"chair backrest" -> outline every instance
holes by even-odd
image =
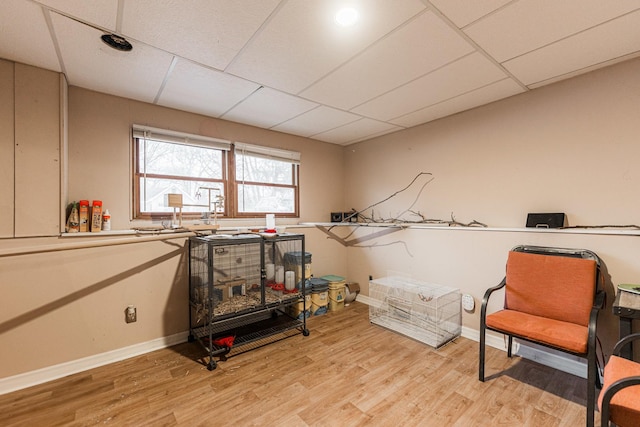
[[[545,248],[537,247],[533,251],[522,247],[517,247],[509,253],[506,272],[505,308],[553,319],[588,326],[590,314],[598,284],[598,259],[591,251],[584,251],[584,256],[574,251],[566,252],[552,248],[546,253]]]

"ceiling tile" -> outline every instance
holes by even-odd
[[[393,123],[406,127],[410,127],[473,108],[501,99],[509,97],[525,91],[521,86],[512,79],[507,78],[433,105],[398,118],[393,120]]]
[[[461,28],[475,21],[485,15],[514,0],[487,0],[479,1],[457,0],[431,0],[430,2],[443,14],[447,16],[455,25]]]
[[[187,6],[183,0],[136,0],[124,2],[122,31],[131,37],[188,59],[222,70],[226,67],[278,5],[279,0],[190,0]]]
[[[1,0],[0,5],[0,58],[66,73],[69,84],[101,92],[313,138],[340,144],[347,144],[419,124],[634,57],[640,57],[640,0],[476,0],[189,0]],[[335,10],[345,2],[360,8],[360,21],[351,28],[339,28],[334,21]],[[110,49],[98,39],[104,29],[128,38],[135,46],[130,54]]]
[[[398,131],[404,129],[402,128],[397,128],[394,127],[381,131],[353,140],[352,140],[347,143],[341,144],[347,146],[348,145],[364,141],[375,138]]]
[[[118,7],[118,0],[93,0],[89,1],[83,0],[35,0],[52,9],[62,12],[62,13],[96,25],[102,28],[107,29],[113,32],[116,31],[116,23]]]
[[[357,113],[380,120],[388,120],[408,114],[467,92],[505,78],[506,74],[497,66],[488,60],[481,53],[473,53],[382,96],[381,96],[352,110]]]
[[[347,124],[329,131],[312,136],[312,138],[327,142],[344,145],[372,137],[396,131],[403,128],[386,123],[366,118]]]
[[[158,100],[158,104],[211,116],[218,117],[258,89],[259,85],[224,73],[219,71],[210,69],[186,60],[178,60],[173,69]]]
[[[635,53],[640,53],[640,10],[617,19],[608,22],[590,30],[565,39],[546,47],[506,62],[502,64],[521,81],[529,86],[558,76],[570,73],[623,56]],[[584,49],[584,45],[590,48]]]
[[[619,0],[615,1],[589,0],[520,0],[479,21],[464,30],[470,37],[499,62],[503,62],[594,26],[636,9],[640,6],[639,0]]]
[[[224,119],[253,125],[268,128],[277,125],[314,108],[318,106],[318,104],[287,94],[268,88],[263,87],[255,92],[253,94],[222,116]]]
[[[272,128],[274,130],[307,137],[312,135],[321,133],[355,121],[360,119],[361,117],[357,115],[325,106],[320,106],[293,118]]]
[[[61,69],[49,31],[42,8],[36,4],[22,0],[2,0],[2,13],[0,13],[0,58],[2,58],[59,72]]]
[[[473,51],[473,47],[430,11],[421,15],[400,29],[369,48],[365,52],[315,84],[301,94],[307,98],[339,108],[350,109],[403,84],[425,74]]]
[[[147,102],[152,102],[160,88],[166,73],[171,63],[172,56],[166,53],[149,47],[141,43],[134,43],[133,50],[129,52],[118,51],[103,43],[100,38],[102,32],[56,13],[51,13],[53,24],[60,47],[61,54],[67,71],[67,77],[70,85],[88,88],[96,91]]]
[[[292,93],[298,93],[371,44],[418,13],[424,10],[425,6],[418,0],[352,0],[360,10],[360,19],[355,26],[348,28],[339,28],[333,17],[342,0],[299,0],[287,2],[226,70],[231,73],[265,85]]]

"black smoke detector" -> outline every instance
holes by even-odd
[[[114,34],[105,34],[101,36],[102,41],[111,47],[117,50],[124,51],[132,51],[132,45],[124,38]]]

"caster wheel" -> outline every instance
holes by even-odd
[[[189,335],[188,338],[188,342],[191,343],[195,341],[195,337],[193,335]]]
[[[207,364],[207,369],[210,371],[212,371],[216,369],[217,365],[218,364],[214,361],[210,361],[208,365]]]
[[[310,331],[307,329],[303,329],[302,334],[303,332],[303,336],[308,336],[310,335]]]

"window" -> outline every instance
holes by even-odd
[[[183,195],[183,216],[190,218],[199,218],[202,212],[210,212],[215,208],[221,216],[226,214],[225,204],[214,204],[217,195],[226,197],[227,181],[227,159],[231,144],[226,141],[146,127],[134,126],[134,180],[135,218],[143,219],[154,218],[164,218],[173,212],[173,208],[166,206],[165,199],[167,193],[178,193]]]
[[[261,213],[276,213],[297,215],[299,154],[287,151],[239,143],[235,143],[235,179],[238,211],[238,215],[243,215]]]
[[[135,125],[133,131],[133,177],[134,219],[169,219],[174,209],[166,205],[166,194],[175,193],[183,194],[183,216],[187,219],[199,219],[205,211],[211,213],[214,208],[220,217],[259,217],[267,213],[294,217],[298,215],[298,189],[299,153],[240,143],[232,144],[228,141]]]

